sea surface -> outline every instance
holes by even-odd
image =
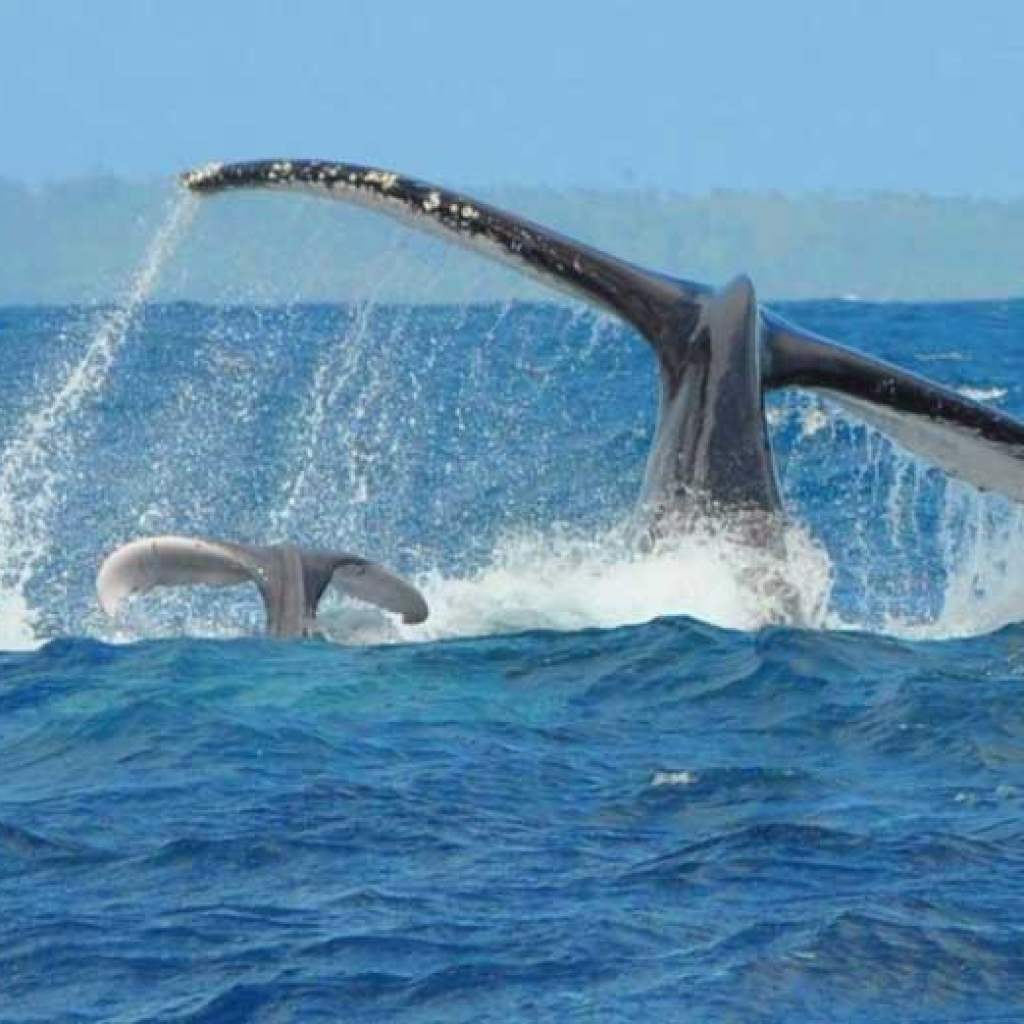
[[[1024,1010],[1024,525],[1011,505],[948,480],[810,395],[774,395],[769,410],[791,525],[785,571],[809,610],[810,626],[791,628],[751,585],[750,556],[711,532],[651,553],[637,546],[633,513],[654,418],[654,364],[643,342],[615,321],[574,306],[531,304],[418,307],[379,305],[152,304],[145,298],[182,223],[170,223],[117,306],[0,309],[0,1022],[1022,1021]],[[379,560],[416,580],[432,609],[417,628],[332,597],[324,608],[327,642],[261,639],[262,610],[253,588],[159,592],[135,600],[112,622],[98,611],[92,583],[103,556],[128,539],[165,532],[342,547]],[[781,305],[786,317],[1024,416],[1024,301],[918,305],[833,301]]]

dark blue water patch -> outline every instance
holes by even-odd
[[[608,631],[540,633],[424,645],[350,650],[302,643],[165,641],[117,647],[72,639],[4,659],[0,691],[0,852],[0,959],[9,1019],[263,1020],[281,1016],[363,1020],[640,1019],[684,1013],[707,1019],[997,1019],[1020,1002],[1024,859],[1020,628],[972,641],[918,644],[862,636],[774,630],[751,636],[683,619]]]

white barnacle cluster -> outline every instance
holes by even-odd
[[[340,172],[336,166],[324,164],[318,167],[314,175],[314,182],[318,185],[328,189],[332,187],[334,181],[340,176]]]
[[[199,187],[213,180],[219,175],[223,168],[223,163],[219,162],[210,162],[199,167],[187,172],[182,176],[182,180],[186,187],[191,188]]]
[[[479,219],[480,215],[479,211],[474,207],[468,204],[466,204],[461,207],[460,213],[463,220],[469,221]]]
[[[294,167],[290,161],[279,161],[271,164],[267,172],[266,177],[268,181],[273,182],[281,180],[287,180],[291,175]]]
[[[447,206],[447,214],[450,216],[446,219],[450,228],[459,231],[464,231],[467,227],[467,217],[464,211],[471,209],[471,207],[461,205],[456,202],[450,202]]]
[[[440,192],[436,190],[432,190],[425,199],[422,200],[422,206],[425,212],[432,213],[440,207],[441,203],[441,199]]]
[[[363,176],[364,183],[370,185],[378,185],[381,190],[385,192],[389,191],[394,187],[398,180],[398,175],[394,173],[380,170],[367,170]]]

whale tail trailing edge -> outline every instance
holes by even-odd
[[[455,191],[391,172],[352,164],[313,160],[271,160],[229,164],[212,164],[181,175],[184,186],[199,194],[246,188],[304,192],[365,206],[515,267],[553,287],[616,314],[637,328],[656,350],[662,373],[663,399],[706,390],[705,383],[686,390],[679,385],[706,356],[710,322],[728,294],[699,283],[649,271]],[[789,324],[757,306],[761,338],[748,333],[742,343],[751,346],[744,365],[756,368],[760,390],[798,386],[820,392],[953,476],[1024,503],[1024,425],[997,410],[979,404],[929,380],[855,352]],[[696,415],[681,434],[696,445],[702,435],[717,437],[715,426]],[[678,452],[652,452],[653,463],[668,475],[678,472]],[[725,431],[723,443],[733,451],[764,442],[752,434],[736,440],[734,431]],[[666,481],[680,493],[702,484],[696,479]],[[765,470],[763,489],[770,499],[773,487]],[[687,414],[677,408],[675,417],[682,424]]]
[[[106,614],[113,616],[125,598],[161,587],[196,585],[228,586],[250,583],[257,585],[267,613],[268,631],[275,636],[293,636],[308,632],[320,601],[329,585],[351,596],[401,615],[407,623],[423,622],[428,614],[427,604],[416,587],[377,564],[347,552],[311,550],[289,545],[255,546],[192,537],[164,536],[137,540],[120,547],[105,559],[96,578],[98,601]]]
[[[825,396],[914,453],[935,464],[951,476],[967,481],[982,490],[997,492],[1017,502],[1024,502],[1024,424],[998,410],[979,404],[946,387],[877,359],[871,358],[788,323],[771,313],[764,313],[769,370],[764,382],[765,388],[805,388]]]

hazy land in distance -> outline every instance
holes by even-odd
[[[1024,198],[1006,200],[899,193],[785,195],[781,193],[720,191],[698,197],[640,189],[611,191],[492,188],[467,192],[646,266],[711,283],[723,283],[740,271],[750,274],[762,298],[789,299],[853,296],[867,300],[929,300],[1016,297],[1024,295]],[[196,218],[161,274],[153,300],[272,304],[297,301],[377,301],[454,302],[558,298],[521,276],[370,213],[336,202],[267,194],[237,194],[200,200]],[[129,182],[105,174],[35,186],[0,179],[0,236],[6,250],[0,264],[0,304],[108,303],[123,294],[149,243],[181,193],[175,181]]]

